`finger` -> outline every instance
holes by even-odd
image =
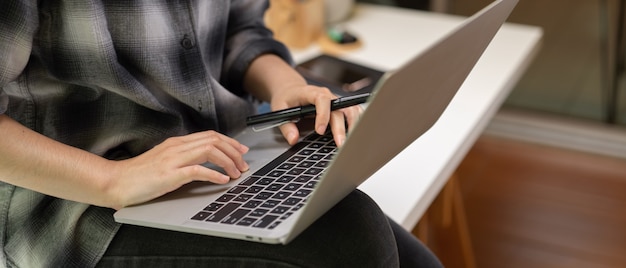
[[[342,146],[346,136],[345,121],[344,112],[340,110],[337,111],[333,111],[331,114],[330,125],[333,137],[334,140],[338,147]]]
[[[243,156],[237,149],[232,147],[231,144],[222,141],[218,138],[211,139],[204,139],[187,143],[186,146],[187,150],[182,150],[179,152],[181,161],[180,166],[186,166],[192,164],[201,164],[207,162],[211,163],[223,169],[231,178],[238,178],[241,174],[241,172],[249,169],[248,165],[243,158]]]
[[[207,168],[203,166],[199,165],[195,165],[182,168],[181,171],[184,175],[184,176],[190,180],[185,182],[196,181],[207,181],[219,184],[224,184],[230,181],[230,177],[215,170]]]
[[[210,131],[199,132],[179,137],[181,143],[185,143],[186,147],[181,147],[181,150],[189,150],[189,148],[194,146],[198,143],[195,142],[202,142],[207,139],[212,140],[220,140],[229,144],[235,148],[243,154],[246,153],[249,149],[248,147],[240,143],[236,140],[218,132],[210,130]]]
[[[231,138],[216,132],[204,132],[189,138],[186,140],[188,141],[179,147],[180,153],[188,153],[197,148],[205,148],[205,150],[211,150],[215,149],[220,150],[229,158],[231,159],[239,171],[245,171],[250,168],[243,158],[243,154],[247,153],[249,149],[235,140]],[[202,160],[202,158],[194,158],[198,159]],[[212,162],[210,162],[216,164],[218,163]]]
[[[238,141],[232,138],[225,135],[220,134],[222,139],[224,140],[234,148],[235,148],[241,153],[239,154],[244,154],[248,152],[249,150],[249,148]]]
[[[279,128],[282,134],[290,145],[294,144],[298,141],[299,137],[299,131],[295,123],[287,123],[282,125]]]
[[[242,153],[232,146],[232,144],[224,143],[219,143],[214,145],[217,148],[223,153],[231,160],[234,162],[238,170],[243,172],[248,170],[249,166],[244,159]]]
[[[354,126],[360,117],[364,109],[359,105],[355,105],[350,107],[339,110],[332,113],[333,115],[331,118],[331,129],[333,133],[333,137],[337,145],[340,146],[344,143],[347,136],[347,132]],[[335,113],[337,112],[341,112],[341,114]],[[347,124],[347,129],[345,128]]]
[[[204,157],[206,158],[202,161],[212,163],[219,167],[223,169],[226,174],[231,178],[239,178],[241,175],[241,169],[237,167],[234,160],[228,156],[222,151],[217,149],[206,150]]]
[[[331,100],[337,98],[328,88],[313,86],[308,86],[304,89],[303,94],[298,95],[300,101],[300,105],[313,104],[316,110],[315,121],[315,131],[320,134],[323,134],[325,131],[330,119],[330,105]],[[279,109],[280,104],[276,104],[276,108],[275,106],[274,109]]]
[[[347,121],[348,129],[349,130],[354,126],[362,114],[363,113],[363,109],[360,105],[356,105],[345,109],[342,109],[344,113],[346,121]]]
[[[242,154],[246,154],[249,150],[249,148],[238,141],[232,138],[217,132],[213,131],[208,131],[208,135],[212,137],[216,137],[222,141],[227,143],[234,148],[235,148]]]
[[[330,93],[329,89],[325,89],[320,93],[316,94],[315,98],[310,102],[315,105],[316,109],[315,127],[315,131],[320,135],[324,134],[328,125],[330,121],[331,113],[331,101],[337,97]]]

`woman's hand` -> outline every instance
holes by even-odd
[[[319,134],[323,134],[329,124],[335,141],[338,146],[342,145],[346,136],[346,121],[349,128],[354,124],[362,112],[362,108],[358,105],[330,112],[331,100],[337,97],[326,88],[307,85],[305,79],[282,59],[271,54],[261,56],[254,60],[248,69],[244,82],[246,89],[259,99],[270,102],[272,110],[278,110],[298,106],[312,104],[316,105],[315,131]],[[294,144],[299,139],[299,132],[295,124],[287,123],[280,127],[282,133],[290,144]]]
[[[242,157],[249,149],[233,139],[214,131],[206,131],[168,139],[150,150],[136,157],[127,160],[111,162],[114,175],[104,191],[113,198],[114,208],[118,209],[130,205],[148,201],[172,191],[192,181],[207,181],[220,184],[228,183],[231,178],[239,178],[242,172],[247,171],[249,167]],[[208,161],[223,169],[226,174],[201,166]]]
[[[356,121],[362,112],[362,108],[358,105],[345,108],[339,110],[331,111],[331,100],[338,98],[326,88],[307,85],[295,85],[287,86],[284,90],[278,91],[281,94],[275,94],[270,101],[272,110],[278,110],[303,105],[314,104],[316,107],[316,112],[314,128],[318,134],[324,134],[329,125],[335,141],[338,146],[342,145],[346,136],[346,122],[348,127],[352,126]],[[299,139],[299,131],[294,123],[289,123],[279,126],[283,135],[290,144],[294,144]]]
[[[195,133],[184,136],[170,138],[155,147],[136,157],[120,161],[109,160],[88,152],[53,140],[27,128],[5,115],[0,115],[0,129],[5,136],[0,140],[0,181],[49,195],[69,200],[118,209],[123,207],[148,201],[174,190],[191,181],[208,181],[220,184],[228,182],[232,178],[237,178],[250,167],[242,158],[249,148],[231,138],[213,131]],[[210,162],[223,169],[225,174],[201,165]]]

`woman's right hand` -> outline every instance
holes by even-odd
[[[113,166],[109,184],[106,188],[106,193],[112,197],[113,208],[117,209],[134,204],[145,202],[177,189],[185,184],[194,181],[207,181],[220,184],[229,182],[231,178],[239,178],[242,172],[249,170],[248,164],[244,161],[243,156],[249,150],[246,146],[231,138],[214,131],[205,131],[178,137],[169,138],[152,149],[136,157],[121,161],[110,161]],[[201,165],[209,162],[223,169],[226,175]]]

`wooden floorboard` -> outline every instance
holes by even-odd
[[[475,144],[457,170],[460,184],[477,267],[626,267],[626,160],[571,151],[483,135]]]

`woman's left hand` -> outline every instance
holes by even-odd
[[[327,88],[307,85],[306,80],[291,66],[275,55],[267,54],[260,56],[253,61],[249,67],[244,80],[244,87],[256,97],[262,100],[270,102],[272,111],[312,104],[316,106],[315,131],[319,134],[324,134],[329,124],[337,146],[341,146],[346,138],[346,124],[349,129],[356,121],[362,112],[362,108],[357,105],[337,110],[331,112],[331,100],[338,98]],[[299,138],[299,132],[295,123],[286,123],[279,128],[289,144],[295,144]]]
[[[333,111],[331,111],[331,100],[338,98],[327,88],[308,85],[297,85],[284,90],[280,90],[281,94],[275,94],[272,98],[270,102],[272,110],[279,110],[297,106],[312,104],[316,106],[316,111],[314,129],[319,134],[324,134],[329,126],[337,146],[341,146],[346,138],[346,125],[349,129],[354,124],[362,112],[361,106],[357,105]],[[299,131],[295,123],[287,123],[280,126],[280,130],[290,145],[297,142],[299,138]]]

